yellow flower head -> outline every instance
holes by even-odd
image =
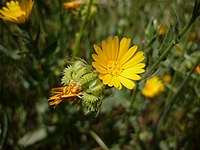
[[[195,72],[200,75],[200,65],[199,65],[195,68]]]
[[[16,1],[12,0],[11,1],[6,3],[6,6],[8,7],[2,7],[4,8],[0,9],[0,18],[1,18],[10,22],[12,22],[18,24],[24,24],[28,19],[32,10],[32,9],[34,2],[33,0],[21,0],[19,3],[19,0]]]
[[[80,7],[82,3],[81,0],[75,0],[77,1],[65,2],[63,3],[63,7],[66,9],[76,9]]]
[[[158,35],[161,36],[165,35],[167,32],[167,30],[165,26],[161,25],[159,29]]]
[[[92,56],[95,61],[92,65],[99,73],[99,78],[104,82],[102,83],[111,87],[113,86],[118,89],[120,90],[122,87],[122,83],[126,88],[130,89],[133,89],[135,85],[133,81],[131,80],[140,80],[141,78],[138,74],[142,73],[146,70],[144,70],[145,64],[141,63],[144,59],[144,54],[142,51],[136,52],[137,48],[137,46],[132,46],[130,49],[129,47],[131,40],[130,38],[126,38],[124,37],[119,43],[119,39],[116,35],[114,38],[110,37],[109,37],[107,43],[106,41],[102,41],[102,48],[94,44],[94,48],[97,54],[93,54]]]
[[[157,76],[153,77],[146,81],[146,83],[144,89],[142,90],[142,94],[147,97],[152,98],[153,98],[158,95],[164,91],[164,85],[161,80],[157,77],[155,77]]]
[[[164,74],[163,81],[165,84],[166,84],[171,82],[172,80],[172,79],[171,75],[167,74],[165,76]]]
[[[189,41],[192,42],[193,42],[197,41],[198,37],[198,34],[195,32],[191,32],[189,37]]]

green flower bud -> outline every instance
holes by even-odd
[[[49,98],[50,104],[51,105],[55,105],[55,106],[61,102],[63,100],[71,98],[76,98],[80,99],[78,105],[80,105],[87,108],[88,110],[95,111],[99,110],[100,107],[102,102],[102,95],[104,88],[104,86],[100,79],[98,78],[98,74],[93,70],[91,66],[88,65],[85,61],[81,60],[77,60],[63,70],[63,76],[61,80],[61,84],[62,83],[64,87],[57,88],[53,88],[53,92],[57,94]]]

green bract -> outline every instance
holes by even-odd
[[[93,111],[97,111],[100,107],[102,100],[102,93],[104,89],[104,85],[103,84],[98,77],[98,75],[85,61],[81,60],[77,60],[71,65],[67,67],[63,70],[63,76],[61,80],[63,85],[66,86],[70,83],[73,82],[74,82],[79,85],[80,85],[83,90],[80,96],[79,95],[80,100],[80,104],[88,109]]]

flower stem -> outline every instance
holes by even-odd
[[[90,0],[88,6],[86,16],[85,16],[83,21],[82,22],[81,27],[79,32],[76,36],[75,42],[72,53],[73,56],[77,56],[79,53],[80,48],[80,44],[83,34],[84,30],[90,14],[91,7],[93,0]]]
[[[186,32],[195,21],[196,19],[192,16],[187,24],[186,24],[178,35],[178,39],[180,39]]]
[[[101,139],[94,131],[91,131],[89,132],[90,134],[101,147],[103,150],[109,150],[109,149],[106,145]]]

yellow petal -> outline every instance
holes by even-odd
[[[112,86],[113,86],[118,89],[120,90],[122,87],[121,83],[120,82],[117,77],[113,76],[109,84],[107,85],[111,87]]]
[[[130,43],[130,38],[125,38],[125,37],[120,41],[120,45],[119,52],[117,60],[120,60],[124,55],[127,51],[129,47]]]
[[[113,58],[113,53],[114,53],[112,49],[112,45],[113,41],[111,36],[110,36],[107,41],[107,51],[108,51],[110,56],[110,60],[113,60],[112,56]]]
[[[120,82],[119,83],[118,85],[113,85],[119,90],[121,90],[122,86]]]
[[[32,10],[32,9],[34,2],[35,1],[29,0],[21,0],[20,6],[22,10],[22,11],[26,12],[25,16],[26,20],[29,16]]]
[[[137,74],[145,72],[145,70],[141,68],[144,68],[145,66],[145,64],[144,63],[140,63],[138,64],[137,64],[134,66],[124,69],[123,73],[124,72],[128,72],[132,73]]]
[[[125,70],[119,75],[129,79],[134,80],[140,80],[141,78],[141,77],[130,70]]]
[[[112,78],[113,77],[109,74],[106,74],[103,78],[103,84],[105,84],[105,85],[109,83],[110,83],[110,82]]]
[[[93,45],[94,48],[99,57],[106,62],[108,62],[108,58],[98,45]]]
[[[102,51],[100,47],[98,45],[94,44],[93,47],[94,48],[96,53],[99,55],[103,52]]]
[[[144,68],[145,66],[145,64],[143,63],[139,63],[135,65],[134,68]]]
[[[129,68],[134,68],[135,70],[140,69],[144,70],[145,69],[141,69],[145,67],[145,64],[143,63],[139,63]],[[142,71],[141,73],[143,73]]]
[[[116,59],[114,59],[116,51],[115,50],[113,47],[114,45],[114,40],[111,36],[110,38],[109,36],[108,41],[107,43],[109,44],[107,44],[110,56],[110,60],[112,60],[112,61]]]
[[[103,79],[106,74],[99,74],[98,78],[99,77],[102,81]]]
[[[118,55],[119,51],[119,40],[118,36],[115,36],[113,40],[112,46],[113,54],[112,52],[113,58],[113,60],[117,60]]]
[[[135,56],[127,62],[124,64],[123,65],[123,69],[124,69],[134,66],[139,63],[143,61],[145,57],[144,58],[144,53],[142,51],[138,51],[140,52],[137,52]]]
[[[105,68],[106,68],[107,64],[107,62],[105,62],[102,58],[102,57],[95,55],[97,54],[92,54],[92,58],[100,65]]]
[[[132,58],[135,53],[137,49],[137,46],[134,46],[130,48],[126,53],[120,60],[120,61],[122,65],[128,61],[128,60]]]
[[[122,84],[127,88],[129,89],[133,89],[135,86],[134,82],[124,77],[120,76],[117,77]]]
[[[101,44],[102,46],[102,50],[104,53],[107,49],[107,44],[105,40],[103,40]]]
[[[92,65],[99,73],[104,74],[108,73],[106,69],[98,64],[97,62],[92,62]]]
[[[102,50],[103,52],[107,57],[109,61],[111,57],[110,56],[109,50],[107,44],[105,40],[103,40],[102,43]]]

